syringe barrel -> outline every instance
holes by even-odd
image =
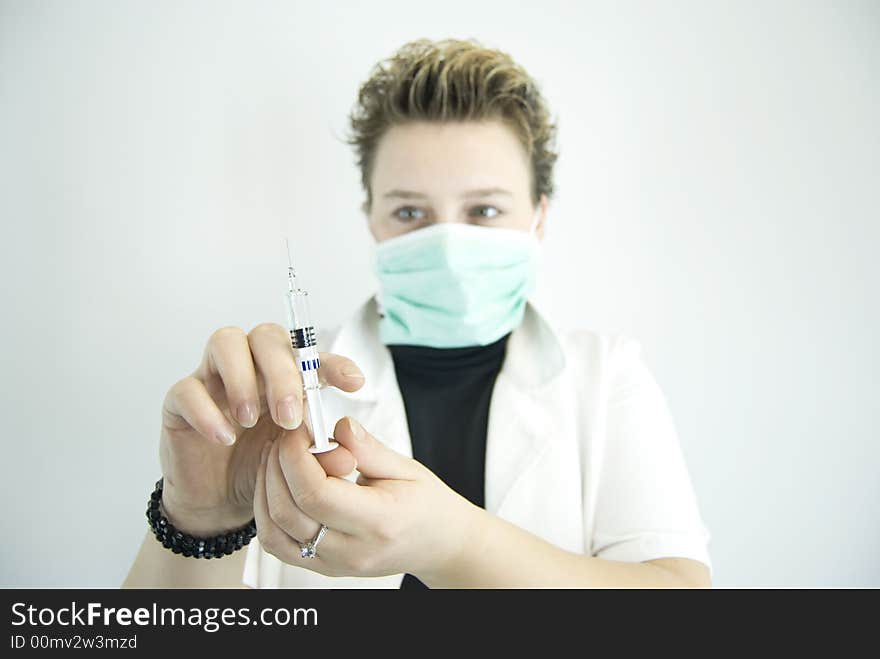
[[[311,319],[307,292],[298,289],[286,292],[286,303],[290,338],[296,361],[302,377],[311,424],[316,446],[321,449],[328,447],[329,437],[322,406],[318,370],[320,365],[316,334]]]
[[[288,321],[288,328],[291,330],[312,327],[311,316],[307,292],[300,289],[292,291],[285,292]]]
[[[310,387],[306,389],[306,403],[308,408],[310,421],[315,445],[322,449],[326,447],[330,439],[330,430],[327,426],[326,420],[324,416],[323,407],[321,399],[320,389]]]
[[[310,320],[307,297],[307,293],[299,290],[286,293],[286,298],[288,314],[288,326],[290,335],[291,345],[295,353],[298,365],[302,373],[305,386],[318,385],[317,370],[319,366],[316,334]]]

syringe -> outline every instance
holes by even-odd
[[[288,325],[293,352],[302,376],[314,440],[314,445],[308,450],[313,453],[323,453],[336,448],[338,444],[329,437],[321,399],[318,371],[320,364],[315,329],[312,323],[308,302],[308,293],[297,286],[295,274],[290,253],[289,243],[287,240],[288,266],[288,291],[285,297],[287,305]]]

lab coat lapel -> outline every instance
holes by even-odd
[[[560,373],[564,360],[557,338],[533,305],[528,303],[522,324],[514,330],[509,338],[505,360],[497,378],[491,399],[487,435],[485,475],[485,508],[492,513],[504,517],[505,503],[520,482],[530,477],[530,473],[560,433],[561,405],[561,379],[556,377]]]
[[[390,352],[380,339],[378,333],[378,308],[375,298],[370,298],[338,333],[330,351],[353,359],[365,374],[365,385],[355,393],[339,392],[339,396],[349,402],[344,413],[353,415],[372,434],[387,446],[408,457],[413,456],[404,403],[398,386]]]
[[[388,447],[399,453],[412,458],[412,446],[405,409],[401,393],[397,382],[392,360],[388,354],[388,360],[382,366],[377,384],[377,400],[366,414],[363,423],[364,427]],[[387,352],[384,345],[380,349]]]

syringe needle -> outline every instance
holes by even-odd
[[[290,270],[293,270],[291,254],[289,242],[289,238],[285,238],[286,247],[289,265]]]

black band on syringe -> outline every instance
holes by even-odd
[[[296,349],[300,349],[316,345],[316,339],[314,327],[307,327],[293,330],[290,330],[290,335],[292,346]]]

